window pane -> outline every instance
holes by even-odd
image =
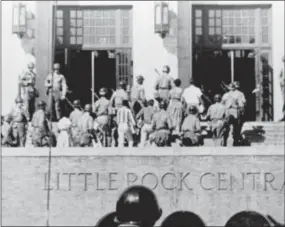
[[[202,20],[200,19],[196,19],[196,26],[202,26]]]
[[[63,19],[57,19],[57,26],[62,27],[63,25]]]
[[[235,10],[234,13],[235,17],[240,17],[241,15],[241,10]]]
[[[62,36],[63,34],[63,28],[62,27],[58,27],[57,30],[57,34],[58,36]]]
[[[249,43],[255,43],[255,37],[251,35],[249,37]]]
[[[229,23],[229,18],[223,18],[223,25],[228,25]]]
[[[82,20],[80,19],[78,20],[77,21],[77,27],[81,27],[82,25]]]
[[[216,26],[221,26],[221,19],[216,19]]]
[[[196,27],[195,30],[196,35],[202,35],[202,28],[200,27]]]
[[[57,43],[55,44],[63,44],[63,37],[61,36],[59,36],[55,39],[57,39]]]
[[[70,37],[70,44],[76,44],[76,40],[75,37]]]
[[[216,33],[217,35],[221,35],[222,34],[221,29],[220,27],[216,27]]]
[[[77,35],[79,36],[83,35],[82,28],[77,28]]]
[[[215,26],[214,19],[209,19],[209,26]]]
[[[76,27],[76,20],[75,19],[71,19],[70,22],[70,26]]]
[[[254,27],[249,27],[249,34],[255,34],[255,30]]]
[[[237,34],[241,34],[241,27],[235,27],[234,31],[236,35]]]
[[[76,16],[76,11],[72,10],[70,12],[70,16],[71,18],[75,18]]]
[[[63,18],[63,11],[61,10],[57,10],[56,17],[59,18]]]
[[[268,23],[268,17],[262,17],[262,23],[263,25],[267,25]]]
[[[82,37],[77,37],[77,44],[79,44],[79,45],[83,43]]]
[[[195,10],[195,16],[198,17],[202,17],[202,10]]]
[[[81,10],[78,10],[77,13],[77,17],[80,18],[84,15],[83,14]]]
[[[223,10],[223,18],[228,17],[229,17],[229,11],[227,10]]]
[[[246,9],[242,10],[242,16],[249,16],[249,10],[244,10]]]
[[[213,27],[209,27],[209,35],[214,35],[215,33],[214,28]]]
[[[261,15],[267,17],[268,17],[269,13],[269,9],[262,9],[261,11]]]
[[[215,17],[215,11],[213,10],[209,10],[209,17]]]
[[[123,44],[128,44],[129,42],[129,36],[123,36]],[[115,37],[111,37],[111,38],[110,42],[111,40],[111,44],[115,44]]]
[[[216,10],[216,17],[221,17],[221,10]]]
[[[255,18],[253,17],[251,18],[249,18],[249,24],[250,26],[254,26],[255,24]]]
[[[70,33],[72,36],[76,36],[76,29],[74,28],[70,28]]]

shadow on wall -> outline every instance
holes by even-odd
[[[170,27],[169,28],[169,32],[163,40],[163,45],[168,53],[172,54],[177,56],[177,30],[178,32],[177,25],[177,17],[176,13],[171,10],[169,10],[169,23]]]

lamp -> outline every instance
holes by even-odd
[[[155,5],[155,33],[159,33],[162,38],[165,38],[166,34],[169,33],[169,16],[168,3],[164,2],[160,1],[162,2],[156,2]]]
[[[12,34],[17,34],[19,38],[23,38],[24,34],[26,34],[27,30],[27,9],[26,5],[25,5],[20,2],[18,3],[13,4],[12,13],[13,13],[12,28]]]

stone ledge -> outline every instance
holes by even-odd
[[[284,146],[265,146],[263,147],[215,147],[205,147],[183,148],[178,147],[166,148],[102,148],[98,149],[94,148],[68,148],[64,149],[54,148],[51,149],[51,154],[53,157],[64,156],[74,157],[79,156],[137,156],[135,157],[144,156],[210,156],[284,156]],[[1,148],[2,153],[2,157],[47,157],[49,154],[49,148]]]

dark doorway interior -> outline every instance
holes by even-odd
[[[195,53],[193,56],[193,77],[198,86],[202,88],[205,93],[211,100],[215,94],[221,94],[223,95],[226,91],[223,85],[224,84],[228,85],[231,81],[231,62],[229,52],[227,49],[222,51],[204,51],[201,53]],[[245,121],[254,121],[256,118],[256,114],[255,97],[252,93],[255,87],[255,63],[254,58],[249,58],[246,51],[242,52],[242,50],[239,54],[235,53],[234,66],[234,80],[240,82],[240,90],[244,93],[247,100],[247,105],[245,115]]]

